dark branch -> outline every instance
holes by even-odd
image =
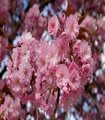
[[[7,66],[6,65],[0,74],[0,79],[1,79],[6,70]]]
[[[40,3],[40,7],[39,8],[41,9],[45,7],[47,5],[49,4],[47,3],[54,2],[54,0],[44,0]]]
[[[60,93],[60,89],[58,87],[58,92],[56,104],[54,111],[53,117],[52,120],[55,120],[55,115],[58,108],[59,102]]]

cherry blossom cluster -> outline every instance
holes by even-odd
[[[7,39],[4,38],[0,36],[0,65],[1,67],[1,63],[5,56],[7,52],[6,49],[5,49],[8,44]]]
[[[89,29],[94,30],[94,28],[96,25],[96,19],[95,19],[89,15],[87,15],[85,19],[82,23],[82,25],[89,28]]]
[[[45,39],[40,40],[40,41],[33,37],[31,33],[29,32],[23,33],[21,37],[21,41],[19,43],[19,47],[14,48],[11,57],[12,58],[8,60],[8,64],[7,71],[8,69],[7,80],[7,84],[8,86],[11,90],[13,94],[14,95],[18,98],[25,104],[26,104],[28,100],[30,100],[32,104],[37,104],[37,107],[44,111],[51,116],[54,112],[54,109],[56,101],[59,96],[59,103],[60,107],[64,109],[64,111],[66,111],[77,102],[81,95],[84,89],[84,86],[90,78],[93,70],[93,61],[91,52],[91,48],[89,44],[86,40],[81,39],[81,40],[77,39],[79,32],[80,25],[78,24],[78,20],[76,16],[75,15],[71,15],[68,17],[63,13],[61,17],[58,18],[55,14],[53,17],[51,17],[48,23],[48,33],[54,37],[54,39],[50,44],[43,40]],[[30,11],[37,7],[35,4],[34,6]],[[36,16],[39,16],[39,11],[35,12],[38,13]]]
[[[1,104],[0,109],[0,114],[4,120],[6,120],[8,117],[8,120],[13,120],[18,118],[20,111],[20,102],[18,98],[14,98],[16,99],[14,101],[8,94],[5,98],[4,102],[5,103]]]
[[[77,119],[81,118],[84,120],[105,119],[105,58],[104,60],[105,52],[105,12],[105,0],[0,0],[0,119],[7,120],[13,120],[18,119],[20,120],[31,119],[33,116],[35,120],[37,119],[42,120],[47,119],[45,112],[49,115],[52,120],[55,115],[56,119],[66,119],[71,116],[73,116]],[[7,57],[9,58],[7,64],[4,63]],[[20,38],[21,35],[21,40],[17,43],[16,41]],[[31,106],[28,106],[30,100]],[[48,29],[46,29],[48,24]],[[79,100],[80,96],[82,98]],[[17,46],[13,46],[17,44]],[[8,51],[5,49],[9,49]],[[56,115],[53,114],[57,113]]]
[[[7,120],[5,119],[12,120],[17,119],[20,114],[20,108],[21,110],[20,101],[19,99],[15,97],[14,99],[13,96],[10,95],[5,93],[4,90],[5,89],[6,91],[6,86],[4,81],[0,80],[0,119]],[[8,90],[7,92],[9,93]]]
[[[93,51],[93,55],[95,66],[94,67],[94,71],[98,68],[100,68],[100,66],[102,63],[102,59],[101,54],[98,53],[104,51],[103,44],[104,46],[103,42],[105,42],[105,33],[104,35],[105,31],[105,27],[103,26],[105,26],[105,22],[104,17],[100,16],[99,16],[97,21],[94,17],[88,15],[82,23],[82,26],[84,26],[90,29],[90,30],[94,30],[95,33],[93,35],[91,40],[93,43],[93,47],[92,45]],[[101,79],[98,77],[100,80],[100,82],[104,80],[102,79]],[[99,80],[97,79],[98,84],[99,82]]]
[[[47,26],[47,19],[41,15],[40,14],[39,8],[37,4],[34,4],[27,13],[26,15],[25,22],[25,29],[27,29],[27,31],[31,32],[34,37],[38,39],[40,39],[43,33]]]
[[[22,47],[18,47],[15,49],[13,49],[13,54],[11,55],[11,59],[8,60],[8,78],[9,80],[7,82],[8,86],[9,86],[13,93],[16,97],[20,98],[21,101],[23,101],[23,103],[28,103],[26,102],[30,99],[32,102],[32,97],[34,98],[33,92],[30,94],[32,88],[30,88],[30,84],[32,77],[34,68],[33,70],[33,67],[36,67],[34,65],[32,68],[32,65],[30,65],[35,63],[33,62],[31,63],[32,56],[34,56],[34,51],[37,41],[33,40],[31,33],[26,33],[22,35],[21,40],[22,41],[26,43],[22,45],[20,46]],[[33,44],[34,46],[32,47]],[[11,60],[12,58],[12,62]],[[34,44],[33,43],[34,41]]]

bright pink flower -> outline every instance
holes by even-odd
[[[58,57],[58,52],[55,42],[52,42],[51,45],[48,46],[48,52],[46,58],[48,62],[49,67],[54,67],[56,64],[57,66],[57,64],[60,60],[59,55]]]
[[[32,78],[33,69],[30,63],[28,62],[24,62],[24,65],[22,62],[19,66],[19,73],[21,77],[21,78],[24,82],[24,84],[29,84]]]
[[[18,69],[20,62],[20,60],[21,48],[18,47],[13,49],[13,54],[11,55],[13,62],[13,67],[14,69]]]
[[[65,90],[63,93],[61,98],[60,99],[60,105],[64,110],[65,111],[69,110],[71,106],[72,107],[75,103],[76,105],[76,103],[78,100],[79,98],[80,100],[80,96],[81,96],[84,89],[83,87],[79,87],[77,90],[73,91],[69,91],[68,95],[67,93],[66,95]]]
[[[42,52],[39,57],[38,55],[38,58],[36,62],[37,67],[38,65],[38,70],[41,72],[46,72],[47,66],[48,66],[47,63],[46,54],[42,54]]]
[[[37,49],[36,62],[37,67],[38,65],[38,70],[41,72],[45,72],[48,66],[47,55],[48,44],[44,41],[41,41],[39,47],[38,51]]]
[[[52,116],[54,111],[53,106],[49,105],[51,104],[46,104],[44,101],[40,107],[40,109],[45,111],[48,115]]]
[[[18,71],[16,71],[12,74],[10,75],[12,76],[8,76],[8,79],[7,84],[9,88],[11,88],[13,93],[16,94],[14,93],[19,93],[21,91],[22,83],[24,81],[21,81],[20,74],[19,75]]]
[[[87,16],[83,21],[81,25],[82,26],[83,26],[87,27],[91,29],[94,29],[94,26],[96,26],[96,22],[94,18],[93,18],[88,15]]]
[[[76,43],[73,47],[73,50],[74,54],[78,54],[79,52],[79,47]]]
[[[65,23],[66,17],[65,13],[63,13],[60,17],[60,21],[63,23]]]
[[[14,102],[13,100],[9,95],[5,97],[4,105],[3,103],[0,107],[0,114],[3,113],[2,116],[0,116],[1,117],[5,119],[8,118],[8,120],[13,120],[18,118],[20,109],[20,103],[19,99],[15,98]]]
[[[31,32],[24,32],[21,37],[21,39],[20,43],[24,43],[22,44],[27,43],[32,40],[32,36]]]
[[[78,36],[79,32],[79,27],[77,19],[74,15],[70,15],[67,19],[65,25],[65,33],[66,31],[68,38],[69,36],[69,40],[75,41],[77,36]]]
[[[52,67],[46,72],[47,83],[48,85],[51,89],[54,89],[56,85],[56,78],[55,74],[56,72],[56,68]]]
[[[89,45],[87,44],[89,43],[84,40],[79,40],[75,43],[78,47],[78,51],[76,52],[75,53],[78,58],[80,58],[80,61],[83,63],[87,63],[92,62],[91,59],[91,49]]]
[[[45,17],[41,16],[39,16],[38,23],[39,27],[41,27],[45,29],[47,25],[47,21]]]
[[[61,88],[62,87],[66,85],[68,83],[69,79],[69,73],[68,69],[65,64],[60,64],[57,69],[56,74],[57,79],[56,82],[57,86]]]
[[[51,17],[48,23],[48,30],[49,34],[54,36],[55,37],[58,31],[59,25],[60,27],[58,19],[56,15],[52,16],[54,17]]]
[[[60,107],[64,109],[64,111],[66,111],[70,109],[71,106],[72,108],[72,100],[70,96],[70,92],[69,94],[65,94],[64,91],[60,100]]]
[[[45,17],[41,16],[40,17],[40,13],[39,8],[37,4],[34,4],[29,10],[26,15],[25,21],[25,25],[24,29],[27,29],[27,31],[31,32],[34,37],[38,39],[40,39],[43,33],[46,28],[47,24],[47,19]]]
[[[60,58],[62,61],[67,58],[69,54],[68,53],[70,50],[69,46],[68,41],[63,38],[61,36],[57,38],[55,42],[56,45],[58,50],[58,55],[59,53]]]
[[[68,37],[66,32],[62,32],[61,36],[63,39],[67,39]]]
[[[81,79],[79,75],[79,72],[75,69],[73,69],[70,73],[70,75],[69,80],[70,80],[69,84],[72,90],[77,90],[78,87],[79,89]]]
[[[7,68],[8,74],[12,73],[13,71],[13,62],[10,60],[12,59],[8,59],[7,65],[8,67]],[[8,76],[8,75],[7,74],[7,76]]]
[[[31,56],[30,51],[28,48],[28,45],[26,44],[21,46],[21,50],[20,61],[22,62],[26,62],[30,61],[30,54]]]
[[[37,4],[34,4],[30,9],[26,16],[26,20],[25,22],[29,22],[27,20],[28,19],[32,18],[33,21],[34,17],[37,18],[38,18],[38,17],[40,13],[39,9]],[[29,24],[30,23],[28,23],[28,24]]]
[[[86,77],[90,77],[92,73],[92,69],[90,65],[91,64],[85,64],[87,65],[82,65],[82,74],[81,72],[82,76],[86,78]]]
[[[79,68],[79,66],[74,62],[72,62],[69,66],[68,70],[69,68],[69,73],[74,69],[78,70]]]

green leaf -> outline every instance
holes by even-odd
[[[6,110],[5,110],[0,113],[0,117],[3,115]]]

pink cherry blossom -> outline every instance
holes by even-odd
[[[66,17],[65,13],[63,13],[60,17],[61,22],[65,23]]]
[[[56,43],[56,44],[59,56],[60,56],[60,58],[62,61],[68,57],[68,53],[70,49],[69,46],[69,45],[66,39],[65,39],[60,36],[58,38],[57,36]]]
[[[79,87],[76,91],[69,91],[69,92],[67,95],[64,91],[60,100],[60,105],[64,110],[65,111],[69,110],[71,106],[72,108],[73,104],[75,104],[78,100],[79,98],[80,100],[80,97],[84,89],[83,87]]]
[[[90,65],[88,64],[84,65],[82,67],[82,76],[85,77],[83,76],[87,77],[91,77],[90,76],[92,72],[92,69]]]
[[[79,57],[81,62],[85,63],[92,62],[91,59],[91,49],[89,45],[87,44],[89,43],[84,40],[81,41],[79,40],[75,43],[78,47],[78,54],[77,52],[75,53],[77,57]]]
[[[79,75],[79,72],[75,69],[73,69],[70,73],[70,75],[69,80],[70,80],[69,84],[72,89],[76,90],[78,87],[79,89],[81,78]]]
[[[52,117],[54,110],[58,95],[60,94],[59,99],[60,99],[59,103],[61,108],[63,108],[65,112],[66,111],[71,107],[78,102],[78,100],[82,94],[84,87],[91,76],[93,71],[93,62],[90,45],[84,40],[78,40],[77,37],[79,33],[79,29],[78,20],[76,16],[75,15],[71,15],[67,18],[63,13],[62,18],[60,22],[56,15],[50,18],[49,22],[48,29],[49,34],[52,35],[54,40],[50,42],[46,42],[44,37],[42,40],[36,39],[32,32],[27,32],[23,33],[21,37],[20,36],[19,46],[13,49],[13,52],[11,56],[12,59],[8,59],[8,65],[7,70],[8,70],[6,78],[7,84],[13,95],[17,97],[22,103],[26,105],[28,101],[30,101],[33,107],[36,103],[38,108],[42,110],[51,117]],[[43,27],[44,24],[46,27],[46,21],[43,17],[39,17],[38,13],[34,18],[39,20],[39,24],[37,28]],[[32,17],[32,21],[35,19],[31,16],[28,18]],[[33,13],[33,10],[35,6],[33,6],[32,11]],[[71,27],[73,27],[72,31]]]
[[[40,17],[40,12],[37,4],[34,4],[27,13],[26,16],[25,20],[25,24],[24,29],[28,29],[26,30],[32,33],[32,34],[36,39],[40,39],[43,33],[46,28],[47,24],[47,21],[45,17],[41,16]]]
[[[65,66],[67,65],[62,64],[58,66],[56,73],[57,81],[56,79],[57,85],[57,86],[61,88],[61,87],[66,85],[68,83],[69,79],[69,72],[67,67]]]
[[[3,113],[1,117],[5,119],[11,120],[16,119],[17,119],[20,113],[19,114],[20,106],[20,102],[16,97],[14,101],[13,100],[9,95],[5,97],[4,105],[3,103],[0,108],[0,113]]]
[[[46,58],[47,56],[49,67],[54,67],[60,60],[59,55],[58,57],[58,52],[55,42],[52,42],[52,44],[48,46],[48,52]]]
[[[57,16],[55,15],[52,17],[51,17],[48,23],[48,30],[49,34],[54,36],[55,37],[58,31],[59,26],[59,22]]]
[[[68,37],[70,37],[67,39],[74,41],[75,41],[77,36],[78,36],[79,32],[79,26],[77,20],[77,19],[74,15],[70,15],[67,19],[65,23],[65,32],[66,32]]]

